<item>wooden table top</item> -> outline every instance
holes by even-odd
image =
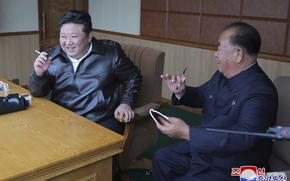
[[[1,115],[0,116],[0,179],[19,179],[21,180],[37,178],[48,178],[48,174],[52,175],[62,169],[66,172],[71,170],[105,158],[121,152],[124,144],[124,137],[116,133],[90,121],[70,111],[43,98],[39,98],[33,97],[32,101],[32,105],[25,110]],[[9,83],[11,89],[10,93],[29,93],[28,91],[14,84]],[[5,96],[5,93],[0,93],[0,96]],[[1,78],[1,81],[7,82]]]

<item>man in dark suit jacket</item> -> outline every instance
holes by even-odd
[[[239,179],[231,176],[231,168],[238,168],[244,165],[253,165],[259,168],[265,167],[267,171],[267,163],[271,150],[271,140],[264,139],[253,136],[214,132],[209,131],[204,128],[212,128],[251,132],[265,132],[267,128],[275,123],[277,108],[277,93],[275,88],[271,81],[259,66],[257,62],[257,56],[260,49],[261,39],[259,33],[254,27],[242,22],[234,22],[226,27],[219,37],[218,44],[218,49],[215,54],[218,70],[209,81],[198,87],[191,87],[185,86],[185,75],[160,75],[173,93],[172,98],[172,104],[181,104],[193,107],[199,107],[203,108],[202,116],[203,122],[201,126],[197,127],[191,127],[182,120],[174,117],[169,117],[170,124],[161,118],[162,124],[155,123],[160,131],[171,137],[182,139],[178,144],[172,145],[157,151],[153,160],[153,175],[155,179],[160,181],[165,180],[220,180],[222,181]]]

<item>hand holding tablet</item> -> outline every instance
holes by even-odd
[[[162,120],[161,122],[160,117],[164,119],[166,121],[171,124],[171,123],[167,116],[164,115],[158,111],[154,110],[155,109],[150,109],[149,112],[151,116],[156,123],[158,122],[159,124],[163,125]]]

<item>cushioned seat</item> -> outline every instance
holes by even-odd
[[[143,77],[143,81],[141,89],[134,110],[135,114],[135,118],[130,124],[126,124],[124,134],[126,141],[124,146],[123,151],[119,156],[119,162],[121,173],[125,173],[127,171],[125,170],[142,168],[145,169],[151,169],[151,160],[139,158],[142,153],[148,148],[156,142],[158,138],[158,131],[156,126],[153,120],[149,116],[149,109],[152,108],[158,109],[160,106],[162,86],[162,81],[160,75],[163,73],[165,53],[159,50],[135,45],[121,44],[122,47],[126,54],[134,63],[139,69]],[[125,176],[123,175],[123,181]]]
[[[290,77],[282,76],[274,80],[274,83],[278,91],[279,101],[277,119],[277,125],[290,127]],[[287,169],[289,173],[290,167],[290,141],[275,141],[273,145],[273,150],[270,161],[270,165],[271,171],[287,171]]]

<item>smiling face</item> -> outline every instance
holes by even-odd
[[[240,48],[236,46],[231,44],[230,39],[231,36],[235,33],[234,30],[230,29],[225,31],[220,35],[218,42],[218,49],[215,54],[216,59],[217,63],[218,69],[225,77],[230,78],[232,77],[239,72],[239,64],[240,60],[238,56],[238,55]]]
[[[73,58],[78,59],[85,55],[89,49],[91,40],[92,40],[92,36],[89,32],[89,34],[83,32],[83,25],[81,24],[67,23],[69,24],[63,24],[60,29],[60,34],[59,41],[62,49],[68,56]]]

